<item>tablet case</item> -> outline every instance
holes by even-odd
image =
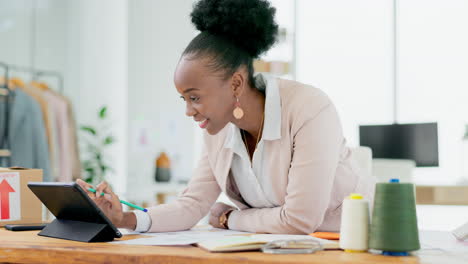
[[[77,241],[86,242],[102,242],[111,241],[116,237],[121,237],[122,235],[108,219],[104,214],[80,187],[75,183],[37,183],[31,182],[27,184],[31,190],[54,215],[56,219],[45,227],[38,235]]]

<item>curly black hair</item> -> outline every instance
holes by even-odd
[[[211,62],[209,65],[213,71],[224,70],[226,78],[230,77],[240,66],[246,66],[248,73],[248,79],[251,86],[255,87],[253,75],[254,71],[253,66],[253,59],[257,58],[273,46],[277,39],[278,27],[274,20],[276,9],[266,0],[200,0],[194,4],[193,10],[190,15],[192,22],[200,32],[189,44],[183,53],[183,55],[191,54],[196,58],[206,56],[211,56]]]

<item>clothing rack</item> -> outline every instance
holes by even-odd
[[[12,71],[24,72],[33,74],[32,75],[32,80],[37,81],[39,77],[44,76],[49,76],[57,78],[58,87],[58,91],[61,93],[65,92],[64,91],[64,82],[63,75],[59,72],[53,71],[37,70],[33,68],[21,66],[13,65],[12,66],[11,64],[6,66],[10,69],[10,73]]]
[[[11,102],[10,91],[8,85],[11,72],[12,71],[24,72],[32,74],[32,80],[36,80],[42,76],[49,76],[57,78],[58,84],[58,89],[60,93],[63,93],[64,82],[62,74],[58,72],[50,71],[37,70],[33,68],[14,65],[8,64],[0,61],[0,68],[3,68],[4,72],[5,79],[5,83],[0,86],[0,99],[5,101],[5,126],[4,131],[0,131],[0,150],[0,158],[7,158],[11,157],[11,152],[8,145],[8,136],[9,128],[8,130],[9,115],[8,111],[9,107],[9,103]]]
[[[8,112],[9,107],[8,105],[10,100],[9,93],[8,83],[9,79],[9,68],[8,64],[1,62],[0,63],[0,67],[4,69],[5,82],[0,88],[0,94],[1,100],[4,100],[5,104],[5,126],[4,131],[1,131],[2,134],[0,140],[0,158],[9,158],[11,155],[11,151],[9,150],[8,143],[8,126],[7,126],[9,118],[9,110]]]
[[[4,72],[5,79],[5,83],[4,84],[0,86],[0,96],[5,96],[9,94],[8,83],[9,67],[6,63],[0,62],[0,67],[3,68]]]
[[[37,71],[34,76],[35,77],[34,79],[41,76],[47,76],[56,77],[57,79],[58,85],[58,89],[61,94],[63,94],[64,90],[64,82],[62,74],[58,72],[50,71]]]

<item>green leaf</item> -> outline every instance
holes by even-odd
[[[88,126],[81,126],[80,128],[81,130],[89,133],[93,135],[96,135],[97,134],[96,130],[92,127]]]
[[[109,168],[105,165],[101,165],[101,170],[103,173],[104,175],[105,173]]]
[[[101,119],[105,119],[107,114],[107,106],[104,106],[100,109],[99,114],[99,118]]]
[[[107,158],[105,150],[107,145],[108,146],[115,143],[116,139],[111,131],[112,125],[109,120],[108,108],[107,106],[102,106],[97,110],[98,120],[97,125],[93,126],[86,125],[79,127],[83,132],[80,136],[80,148],[82,148],[86,154],[83,157],[82,165],[85,178],[87,182],[95,182],[99,180],[110,172],[115,171],[106,162]]]
[[[103,144],[105,145],[109,145],[113,143],[114,143],[115,139],[113,136],[107,136],[104,140]]]
[[[100,151],[100,149],[94,145],[89,144],[87,148],[89,152],[94,153],[99,153]]]

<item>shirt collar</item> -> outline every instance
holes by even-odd
[[[278,79],[269,74],[261,73],[256,76],[256,81],[259,85],[263,82],[266,90],[265,107],[265,115],[264,126],[263,130],[262,139],[267,140],[276,140],[281,138],[281,104],[278,83]]]
[[[276,140],[281,138],[281,104],[278,84],[278,80],[272,75],[264,73],[258,73],[255,77],[256,86],[260,88],[260,90],[265,90],[265,115],[263,131],[261,140]],[[231,127],[230,132],[226,138],[224,146],[226,148],[236,149],[243,146],[242,140],[239,128],[231,123]]]

